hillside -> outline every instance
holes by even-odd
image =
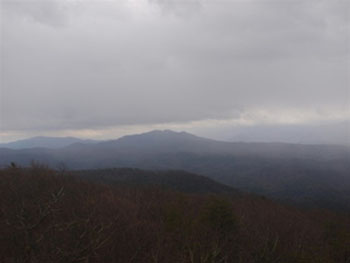
[[[137,262],[141,263],[162,262],[172,263],[179,262],[243,262],[247,263],[266,262],[278,262],[289,263],[309,262],[345,263],[349,261],[350,247],[349,216],[327,211],[307,210],[284,205],[265,199],[247,195],[206,195],[186,194],[158,188],[129,187],[117,184],[96,184],[42,167],[35,166],[28,169],[21,169],[16,167],[0,170],[0,262],[89,262],[93,263],[114,262]]]
[[[168,171],[152,171],[129,168],[116,168],[112,169],[87,170],[75,171],[70,171],[69,173],[82,179],[102,183],[132,186],[155,187],[159,187],[187,193],[207,193],[234,194],[238,192],[226,185],[221,184],[205,177],[183,171],[178,171],[174,170]]]

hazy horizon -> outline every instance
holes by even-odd
[[[82,137],[67,136],[59,134],[55,136],[44,134],[40,134],[35,136],[18,138],[14,140],[4,141],[0,141],[0,147],[9,143],[15,143],[28,140],[37,139],[78,139],[85,143],[98,142],[120,139],[125,136],[132,135],[138,135],[156,131],[184,132],[197,136],[214,140],[230,142],[249,142],[276,143],[309,144],[319,144],[342,145],[350,146],[349,136],[350,132],[350,122],[345,122],[336,125],[306,126],[299,125],[285,126],[275,126],[277,125],[262,126],[228,127],[221,127],[217,129],[210,128],[206,130],[202,129],[198,131],[194,130],[191,131],[187,130],[156,129],[137,131],[133,133],[128,132],[123,134],[116,134],[106,138]]]

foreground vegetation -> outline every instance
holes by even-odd
[[[0,171],[0,262],[155,262],[190,262],[218,262],[269,263],[308,262],[350,263],[350,216],[323,210],[304,210],[287,206],[258,197],[243,195],[196,194],[183,193],[152,187],[132,187],[94,183],[86,181],[42,167],[35,166],[29,169],[22,169],[14,166]]]

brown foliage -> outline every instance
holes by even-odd
[[[249,196],[232,197],[215,195],[191,195],[162,190],[158,188],[130,188],[89,183],[38,165],[34,165],[29,169],[23,169],[13,166],[0,171],[0,262],[175,262],[212,262],[278,263],[307,262],[343,263],[350,262],[350,218],[345,215],[339,215],[325,211],[304,211],[260,198]]]

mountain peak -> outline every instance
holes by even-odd
[[[184,131],[179,132],[168,129],[164,129],[166,130],[152,130],[152,131],[140,134],[141,135],[158,135],[156,136],[163,135],[178,135],[176,136],[183,135],[188,135],[196,137],[196,136],[191,134]]]
[[[161,149],[164,151],[178,149],[186,149],[190,144],[193,145],[205,140],[204,138],[198,137],[189,133],[183,132],[178,132],[170,130],[155,130],[144,133],[124,136],[116,140],[109,141],[105,141],[99,144],[100,145],[111,147],[111,146],[116,147],[116,146],[121,147],[126,150],[131,151],[131,150],[138,151],[143,151],[147,149],[147,151],[153,151],[154,148]]]

